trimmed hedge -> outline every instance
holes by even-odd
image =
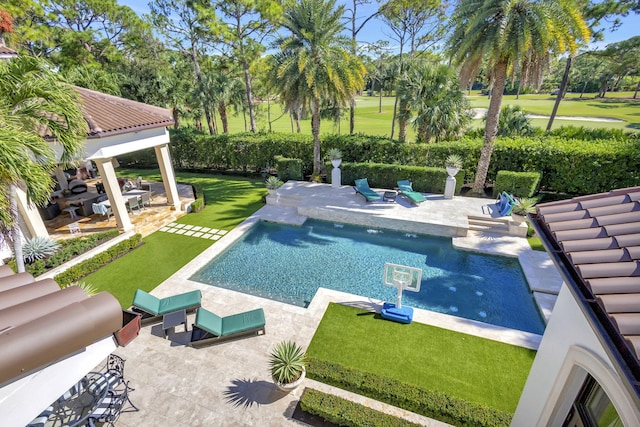
[[[81,262],[78,264],[55,276],[54,279],[59,285],[63,286],[79,280],[92,273],[116,259],[134,249],[141,244],[142,235],[136,234],[130,238],[119,243],[96,255],[91,258]]]
[[[493,195],[495,197],[505,191],[517,197],[532,197],[536,192],[539,183],[541,179],[541,174],[538,172],[524,172],[502,171],[498,171],[493,189]]]
[[[274,159],[276,163],[276,169],[278,178],[283,181],[294,180],[302,180],[304,177],[302,169],[302,160],[294,158],[287,158],[279,155],[275,155]]]
[[[488,182],[494,181],[499,170],[526,171],[536,171],[542,173],[540,187],[545,190],[576,195],[604,192],[612,189],[640,185],[640,136],[618,132],[589,132],[582,130],[567,129],[527,138],[497,138],[488,173]],[[276,155],[285,155],[289,158],[301,159],[302,176],[311,175],[313,164],[313,144],[311,136],[293,133],[245,133],[216,135],[212,136],[196,132],[192,129],[171,130],[171,149],[176,168],[198,170],[239,171],[246,173],[257,173],[263,170],[267,164],[273,164]],[[444,167],[445,159],[451,154],[458,154],[463,160],[464,177],[458,177],[459,181],[473,182],[483,138],[466,137],[458,141],[426,144],[403,143],[385,138],[362,135],[326,135],[322,137],[322,155],[332,148],[340,149],[343,155],[343,162],[358,163],[366,162],[391,165]]]
[[[435,193],[444,193],[445,184],[448,176],[446,169],[442,168],[415,166],[407,166],[392,164],[366,163],[345,163],[343,162],[341,166],[342,180],[342,185],[354,185],[354,179],[367,178],[370,186],[380,188],[393,188],[397,187],[397,181],[407,179],[412,181],[413,189],[418,192]],[[460,171],[456,178],[456,186],[455,193],[459,194],[464,182],[464,171]]]
[[[424,389],[392,379],[321,360],[308,356],[307,365],[307,375],[312,379],[356,393],[444,422],[457,426],[482,427],[510,426],[512,414],[446,395],[439,392]]]
[[[370,408],[334,395],[328,394],[314,389],[306,388],[300,400],[300,405],[303,411],[313,415],[317,415],[327,421],[341,426],[358,427],[411,427],[420,425]]]
[[[30,264],[25,264],[25,270],[35,277],[43,274],[47,271],[57,267],[72,259],[86,252],[119,235],[119,230],[110,230],[105,232],[94,233],[73,238],[58,241],[60,248],[51,256],[45,259],[37,260]],[[8,263],[14,271],[16,271],[15,258]]]

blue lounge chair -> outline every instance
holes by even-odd
[[[264,312],[262,308],[257,309],[224,317],[221,317],[203,308],[197,310],[195,322],[192,329],[192,334],[189,345],[193,347],[197,347],[223,340],[245,335],[256,333],[258,335],[265,333],[265,321]]]
[[[501,216],[505,216],[510,215],[512,209],[515,204],[515,198],[508,193],[503,191],[498,198],[496,202],[497,210]]]
[[[425,201],[426,199],[422,194],[413,190],[411,181],[407,180],[402,180],[397,182],[398,186],[398,190],[399,194],[407,198],[411,202],[416,205]]]
[[[366,202],[369,202],[379,200],[383,197],[381,196],[370,188],[366,177],[362,179],[355,179],[355,185],[354,189],[356,193],[361,195],[365,198]]]

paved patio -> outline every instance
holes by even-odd
[[[189,281],[190,276],[232,243],[257,221],[268,220],[300,224],[307,217],[383,227],[388,226],[412,232],[428,228],[453,236],[453,244],[460,249],[501,254],[519,258],[530,285],[541,296],[537,299],[546,318],[550,313],[562,281],[545,253],[531,251],[524,238],[468,231],[467,215],[491,215],[491,200],[460,197],[445,201],[441,196],[427,195],[429,200],[419,206],[411,206],[401,199],[394,203],[383,202],[368,204],[349,187],[333,189],[328,185],[289,181],[275,197],[269,196],[267,205],[222,238],[186,266],[151,292],[160,297],[200,288],[203,295],[203,306],[222,316],[260,307],[264,309],[266,317],[266,335],[245,338],[196,349],[186,347],[190,334],[179,326],[165,341],[160,324],[144,326],[139,337],[126,347],[118,349],[117,353],[127,359],[125,373],[134,388],[131,398],[141,411],[122,414],[118,422],[120,426],[154,425],[161,426],[249,426],[253,425],[268,426],[297,425],[301,423],[290,418],[302,389],[289,396],[277,390],[270,379],[267,357],[271,347],[283,340],[294,340],[306,348],[329,302],[340,302],[378,311],[381,302],[362,297],[321,288],[307,309]],[[414,321],[443,327],[525,347],[537,349],[541,336],[423,310],[416,310]],[[442,423],[360,397],[354,397],[367,405],[404,416],[423,425],[442,427]],[[306,380],[306,386],[332,388]],[[194,317],[193,312],[189,317],[189,331]]]

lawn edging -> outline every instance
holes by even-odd
[[[312,379],[362,395],[434,419],[457,426],[476,426],[481,427],[510,426],[512,414],[446,395],[442,393],[424,389],[392,379],[329,362],[312,357],[308,357],[307,364],[307,376]]]
[[[419,426],[420,424],[413,423],[401,418],[378,411],[347,399],[310,388],[306,388],[300,399],[300,406],[303,411],[310,414],[318,416],[326,421],[342,426],[357,427],[376,427],[381,426],[390,427],[399,426],[406,427]]]

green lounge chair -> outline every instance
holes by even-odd
[[[143,321],[149,321],[154,320],[166,314],[185,309],[186,311],[196,309],[201,306],[201,300],[202,296],[200,290],[192,291],[160,299],[142,290],[137,289],[134,296],[131,309],[136,312],[141,313]]]
[[[418,204],[424,202],[426,199],[422,194],[413,190],[411,181],[407,180],[402,180],[397,182],[398,186],[398,190],[399,194],[405,197],[410,200],[414,204]]]
[[[256,333],[259,335],[265,333],[265,321],[264,312],[262,308],[257,309],[224,317],[221,317],[203,308],[198,308],[189,346],[197,347],[240,336]]]
[[[355,185],[354,189],[356,193],[361,195],[365,198],[366,202],[376,201],[382,198],[381,196],[370,188],[366,177],[362,179],[355,179]]]

